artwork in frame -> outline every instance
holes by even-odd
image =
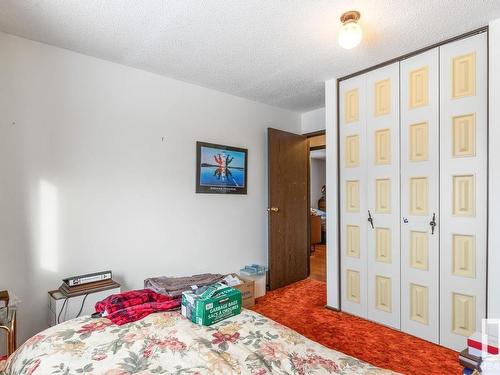
[[[247,194],[248,176],[247,172],[248,160],[248,149],[208,143],[202,142],[197,142],[196,183],[196,193],[227,194]]]

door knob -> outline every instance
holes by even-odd
[[[370,210],[368,210],[368,220],[367,218],[368,222],[372,225],[371,226],[373,230],[374,228],[373,218],[372,218]]]
[[[266,209],[268,210],[266,211],[271,212],[278,212],[279,210],[279,208],[277,207],[271,207]]]
[[[431,227],[432,233],[430,234],[434,235],[435,229],[435,228],[437,225],[436,219],[436,215],[434,212],[431,220],[429,224]]]

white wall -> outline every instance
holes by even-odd
[[[489,220],[488,289],[488,318],[500,318],[500,215],[498,214],[500,211],[500,146],[500,109],[499,105],[500,101],[500,18],[489,24],[489,133]]]
[[[320,159],[310,158],[310,191],[311,207],[318,208],[318,201],[322,196],[321,188],[326,184],[326,161]]]
[[[337,79],[332,79],[325,82],[325,114],[326,136],[326,168],[327,172],[326,177],[328,213],[327,224],[327,306],[334,308],[339,308],[339,302],[340,298],[339,293],[339,274],[338,221],[338,185],[337,170],[338,172],[337,159],[338,146],[337,143]]]
[[[303,113],[302,112],[301,118],[301,122],[302,134],[304,134],[322,130],[325,130],[325,107],[318,109]]]
[[[231,272],[250,262],[267,263],[267,232],[266,127],[271,126],[297,133],[301,132],[300,115],[127,67],[0,33],[0,287],[14,290],[22,300],[19,318],[19,338],[23,340],[47,326],[47,290],[58,288],[64,276],[110,269],[126,289],[142,287],[143,278],[160,275],[185,275],[203,272]],[[248,196],[195,195],[195,144],[199,140],[249,148],[249,177]]]

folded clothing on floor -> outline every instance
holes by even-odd
[[[201,287],[210,285],[221,281],[225,276],[218,274],[214,274],[206,273],[208,274],[203,274],[186,277],[158,277],[145,279],[144,287],[158,293],[176,298],[180,298],[183,292],[192,290]]]
[[[135,290],[112,295],[101,301],[96,303],[95,308],[96,312],[95,316],[100,316],[108,318],[117,325],[121,325],[139,320],[152,313],[156,312],[172,310],[180,307],[181,299],[159,294],[149,289]]]

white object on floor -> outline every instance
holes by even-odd
[[[500,356],[491,356],[486,358],[485,358],[481,364],[481,371],[482,375],[500,375]]]
[[[255,293],[254,291],[255,298],[261,297],[265,295],[266,293],[266,274],[260,275],[248,275],[246,274],[242,276],[243,278],[250,281],[254,281],[255,285]]]
[[[499,346],[498,342],[498,338],[493,335],[487,335],[483,337],[482,332],[475,332],[473,335],[469,336],[467,342],[469,354],[479,357],[485,358],[491,356],[498,356],[499,352],[498,350]]]
[[[100,301],[113,294],[117,294],[121,292],[121,287],[88,294],[85,299],[85,295],[78,296],[66,298],[60,291],[49,292],[49,326],[53,326],[63,322],[77,317],[81,308],[80,316],[89,315],[93,314],[95,311],[95,304]]]

